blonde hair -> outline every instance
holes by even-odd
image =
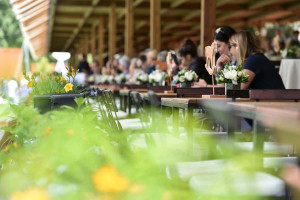
[[[238,64],[244,64],[244,63],[249,56],[253,54],[260,53],[258,54],[262,53],[262,50],[258,48],[255,44],[254,39],[249,31],[241,31],[237,33],[233,35],[232,35],[229,41],[230,43],[237,44],[239,45],[238,54],[238,59],[237,57]]]
[[[157,60],[157,51],[154,49],[153,49],[148,52],[147,53],[147,58],[149,56],[153,61]]]

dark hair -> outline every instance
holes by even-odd
[[[221,27],[217,29],[213,36],[213,40],[218,40],[222,42],[228,43],[231,36],[237,32],[232,28],[228,26],[223,26],[225,27]]]
[[[142,63],[146,62],[147,58],[145,55],[141,55],[140,57],[139,55],[139,59],[143,62]]]
[[[188,55],[190,55],[194,58],[198,57],[197,56],[197,48],[194,42],[188,38],[184,39],[179,48],[179,52],[178,50],[180,56],[184,56],[184,57]]]

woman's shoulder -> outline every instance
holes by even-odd
[[[270,62],[269,60],[264,54],[256,53],[257,54],[253,54],[248,57],[245,62],[246,63],[258,63],[256,62],[263,63]]]

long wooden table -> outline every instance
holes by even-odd
[[[185,125],[187,132],[189,138],[192,139],[193,135],[193,123],[192,125],[193,117],[193,110],[202,107],[202,103],[208,100],[209,99],[199,98],[161,98],[161,105],[163,110],[163,107],[168,107],[172,109],[173,123],[173,132],[178,133],[179,129],[179,109],[184,109],[187,113],[186,125]],[[209,101],[220,102],[232,102],[232,98],[218,98],[214,99],[210,99]],[[237,99],[237,101],[249,101],[249,99]]]
[[[229,103],[230,106],[237,111],[239,111],[239,115],[244,116],[248,115],[252,115],[255,122],[259,125],[270,127],[275,129],[276,137],[281,141],[296,145],[300,148],[300,102],[254,102],[248,103]]]
[[[173,98],[177,97],[177,93],[162,93],[158,92],[160,93],[154,93],[155,96],[160,100],[162,99],[160,98]],[[149,93],[142,93],[140,94],[143,99],[148,101],[150,100],[149,95]]]

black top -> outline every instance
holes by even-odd
[[[155,72],[155,65],[152,65],[154,66],[150,66],[147,70],[147,73],[148,75],[152,73],[154,70]]]
[[[281,77],[276,70],[274,65],[262,54],[253,54],[248,57],[244,65],[243,69],[247,69],[255,73],[255,76],[252,82],[248,88],[249,89],[285,89],[284,85],[282,81]]]
[[[80,62],[78,66],[79,72],[83,72],[84,68],[89,74],[90,72],[90,68],[88,62],[84,60],[80,61]]]
[[[172,74],[175,75],[177,75],[179,73],[180,69],[178,68],[174,69],[176,70],[172,70]]]
[[[190,70],[191,70],[195,71],[198,76],[199,79],[204,79],[207,83],[208,84],[212,84],[212,76],[210,75],[209,74],[206,69],[205,66],[206,61],[202,58],[197,58],[191,62],[189,66]]]

